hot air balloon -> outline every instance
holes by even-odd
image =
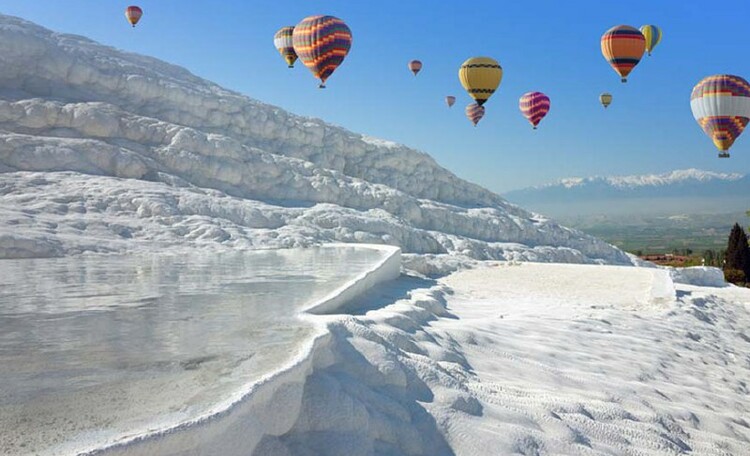
[[[730,75],[715,75],[704,78],[694,88],[691,95],[691,108],[694,117],[704,131],[713,141],[715,145],[720,152],[719,157],[725,158],[729,157],[728,151],[734,142],[742,133],[750,120],[750,83],[741,77]]]
[[[141,18],[143,14],[143,12],[141,8],[137,6],[128,6],[125,11],[126,18],[130,23],[134,28]]]
[[[313,75],[321,81],[320,88],[325,88],[325,82],[330,76],[342,63],[349,51],[352,43],[352,35],[348,26],[341,20],[335,17],[318,15],[307,17],[294,27],[293,34],[293,46],[296,53],[305,65],[309,68]]]
[[[480,120],[481,120],[485,113],[485,108],[477,103],[472,103],[467,106],[465,110],[467,118],[476,126]]]
[[[646,41],[646,49],[649,56],[650,56],[654,48],[660,43],[662,36],[662,31],[657,26],[653,25],[644,25],[640,27],[640,31],[644,37]]]
[[[611,104],[613,97],[610,93],[605,92],[605,93],[600,94],[599,99],[601,103],[605,109]]]
[[[519,107],[522,113],[535,129],[536,129],[541,120],[546,116],[550,109],[550,99],[544,94],[540,92],[527,92],[519,99]]]
[[[453,106],[455,104],[456,98],[455,96],[446,96],[445,98],[446,104],[447,104],[449,108]]]
[[[422,65],[421,61],[417,60],[413,60],[409,62],[408,66],[409,70],[413,72],[414,76],[418,74],[422,67]]]
[[[465,61],[461,66],[459,72],[459,78],[462,85],[472,98],[474,98],[479,106],[482,106],[496,90],[500,84],[503,76],[503,70],[499,63],[495,60],[488,57],[474,57]]]
[[[292,37],[294,28],[293,26],[285,26],[278,30],[274,36],[274,45],[287,63],[289,68],[293,68],[294,64],[298,57],[294,50]]]
[[[621,25],[610,29],[601,37],[601,50],[604,57],[621,77],[623,83],[627,82],[627,77],[634,68],[639,62],[645,52],[646,40],[639,30],[629,26]]]

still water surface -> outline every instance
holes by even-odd
[[[351,247],[332,247],[228,254],[107,256],[94,254],[64,259],[0,260],[0,455],[66,454],[76,441],[103,442],[185,421],[209,411],[217,404],[245,390],[251,383],[290,362],[315,332],[311,325],[296,317],[300,310],[321,299],[383,258],[381,251]]]

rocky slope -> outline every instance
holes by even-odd
[[[14,17],[0,17],[0,258],[66,255],[86,251],[116,251],[179,245],[248,248],[294,246],[333,241],[399,244],[407,254],[454,254],[476,259],[628,263],[627,256],[610,245],[520,209],[487,190],[456,177],[425,154],[406,147],[356,134],[315,119],[300,117],[217,86],[182,69],[154,59],[119,51],[78,36],[59,34]]]

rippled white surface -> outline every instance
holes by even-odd
[[[385,254],[375,250],[338,247],[224,254],[141,256],[83,256],[74,258],[0,261],[0,454],[64,454],[71,440],[105,440],[191,419],[246,388],[250,383],[288,363],[313,333],[313,328],[295,316],[303,307],[321,299],[383,258]]]

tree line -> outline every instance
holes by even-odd
[[[735,223],[730,232],[726,249],[715,250],[711,249],[703,250],[700,260],[705,266],[711,266],[720,268],[724,271],[725,279],[729,282],[740,285],[750,286],[750,246],[747,233],[739,223]],[[674,257],[681,257],[695,261],[697,256],[693,250],[688,248],[682,249],[675,249],[671,252]],[[644,257],[643,252],[639,250],[635,253],[640,257]],[[745,213],[750,217],[750,210]],[[691,263],[681,265],[686,266]],[[668,263],[658,263],[661,264],[670,264]],[[649,259],[647,255],[645,258]]]

